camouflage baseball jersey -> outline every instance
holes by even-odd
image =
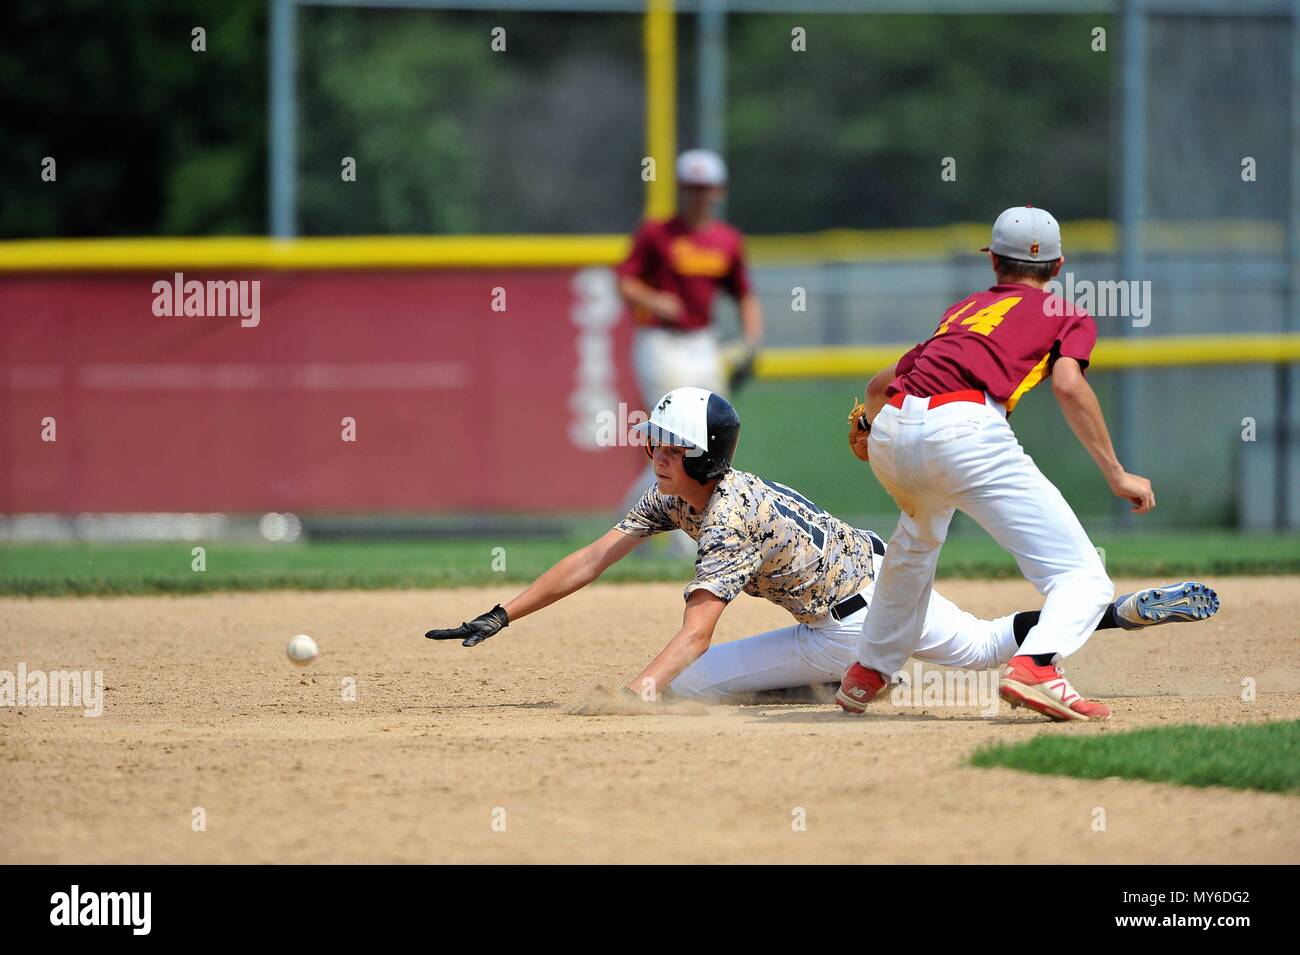
[[[850,527],[792,489],[733,468],[721,478],[703,513],[696,513],[679,497],[660,493],[653,484],[615,529],[632,536],[643,537],[680,528],[699,543],[695,576],[683,593],[687,597],[696,590],[707,590],[729,602],[742,592],[769,600],[790,611],[800,622],[811,623],[826,616],[834,605],[859,592],[874,577],[872,536],[869,532]],[[885,545],[876,538],[875,552],[883,553]]]

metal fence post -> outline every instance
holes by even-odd
[[[270,234],[276,237],[291,237],[297,234],[296,205],[296,130],[298,121],[295,82],[297,70],[296,28],[297,18],[296,0],[272,0],[270,7],[269,40],[270,48],[269,77],[269,196]]]
[[[1145,213],[1147,54],[1146,12],[1143,0],[1126,0],[1123,10],[1122,97],[1120,195],[1120,279],[1126,281],[1136,280],[1141,264],[1141,224]],[[1131,370],[1118,371],[1118,407],[1115,414],[1108,416],[1114,427],[1114,440],[1119,460],[1126,469],[1142,467],[1133,458],[1135,444],[1132,423],[1135,419],[1134,385]],[[1132,520],[1129,503],[1117,498],[1118,512],[1121,524],[1127,526]],[[1132,330],[1122,317],[1118,329],[1119,336],[1128,336]]]

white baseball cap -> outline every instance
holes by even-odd
[[[993,226],[991,243],[979,251],[988,251],[1010,259],[1035,262],[1050,262],[1061,258],[1061,237],[1059,224],[1046,210],[1029,206],[1019,206],[1006,209],[998,217]]]
[[[691,149],[682,153],[677,160],[676,171],[679,184],[689,186],[721,186],[727,183],[727,171],[724,161],[717,153],[704,149]]]

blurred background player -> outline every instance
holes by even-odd
[[[715,217],[715,209],[726,193],[727,173],[723,160],[710,150],[694,149],[680,154],[676,169],[680,192],[678,213],[667,220],[649,220],[636,232],[628,258],[616,268],[619,292],[630,309],[636,328],[633,350],[633,363],[644,409],[654,400],[678,387],[693,386],[726,395],[730,390],[724,376],[722,356],[712,323],[712,305],[719,287],[736,299],[748,359],[752,359],[763,338],[761,307],[750,287],[740,231]]]
[[[715,217],[716,208],[726,194],[727,172],[723,159],[711,150],[693,149],[682,153],[675,164],[679,193],[678,213],[666,220],[647,220],[636,233],[627,259],[617,267],[618,291],[629,307],[634,324],[633,365],[644,410],[655,400],[678,387],[693,386],[726,396],[747,379],[763,337],[762,309],[750,286],[740,231]],[[712,307],[719,287],[737,302],[744,347],[731,363],[731,375],[727,375],[713,320]],[[640,476],[624,500],[621,510],[626,511],[654,476],[649,469]],[[672,535],[671,549],[680,556],[694,553],[693,544],[682,535]]]
[[[464,646],[475,646],[519,618],[547,606],[589,584],[651,535],[681,530],[700,543],[694,577],[686,587],[683,624],[658,655],[625,688],[648,698],[669,687],[673,696],[716,702],[743,702],[749,694],[822,685],[834,681],[852,659],[873,592],[876,570],[887,549],[877,534],[849,526],[791,488],[731,467],[741,424],[735,409],[720,395],[689,386],[666,394],[655,407],[649,422],[636,426],[648,439],[656,480],[618,525],[590,545],[566,556],[513,599],[455,628],[428,630],[428,639],[460,639]],[[1010,660],[1040,617],[1035,610],[983,621],[933,592],[923,613],[923,635],[913,654],[919,661],[984,670]],[[1206,619],[1218,609],[1217,595],[1203,584],[1187,583],[1121,596],[1102,616],[1096,627],[1134,629],[1156,624]],[[721,612],[741,593],[764,598],[791,612],[796,622],[755,636],[711,646]]]

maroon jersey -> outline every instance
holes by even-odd
[[[633,317],[636,323],[687,330],[703,328],[709,325],[712,301],[719,285],[737,299],[749,293],[750,285],[744,262],[742,238],[738,230],[722,222],[713,221],[697,230],[691,230],[679,216],[667,220],[645,222],[636,234],[629,257],[616,269],[618,276],[635,276],[655,289],[675,294],[683,302],[683,312],[678,322],[665,321],[644,309],[633,309]]]
[[[1041,289],[1020,283],[1005,283],[974,294],[949,307],[933,337],[908,351],[897,363],[896,376],[886,391],[927,396],[968,389],[984,390],[1011,411],[1022,396],[1051,373],[1052,363],[1061,356],[1073,358],[1086,368],[1098,334],[1094,319],[1086,312]]]

